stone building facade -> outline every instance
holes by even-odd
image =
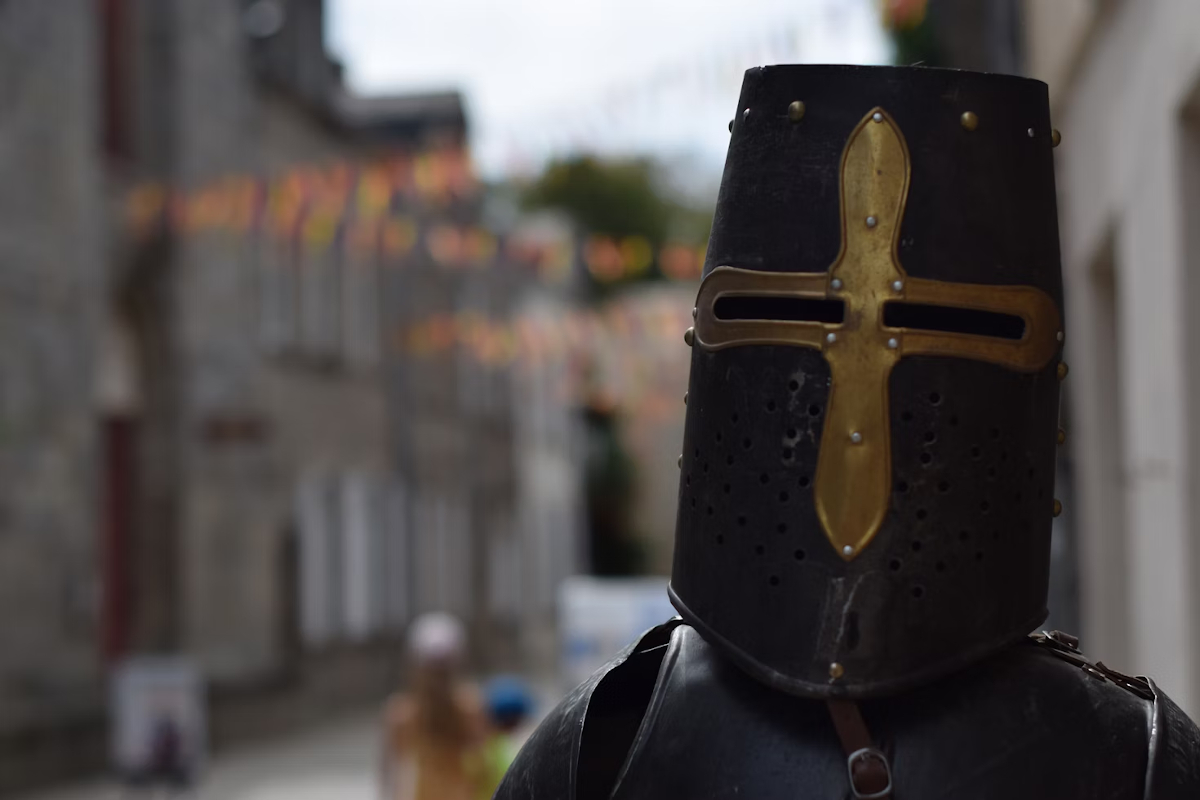
[[[0,73],[4,74],[0,103],[0,267],[0,517],[0,746],[21,747],[20,730],[28,736],[50,723],[71,731],[85,720],[103,676],[97,654],[97,498],[94,489],[99,468],[93,399],[94,339],[101,318],[105,259],[101,173],[95,156],[97,104],[90,69],[97,51],[88,1],[70,0],[65,4],[7,3],[0,5]],[[0,758],[0,785],[11,762]]]
[[[1065,0],[1055,3],[1025,2],[1030,74],[1049,83],[1055,125],[1063,134],[1056,153],[1063,257],[1067,294],[1066,356],[1072,371],[1066,383],[1068,446],[1075,450],[1084,645],[1117,669],[1151,675],[1193,716],[1200,710],[1200,639],[1195,622],[1200,606],[1195,577],[1200,571],[1200,430],[1194,412],[1200,402],[1200,331],[1192,305],[1198,298],[1200,207],[1200,37],[1200,6],[1188,0]]]
[[[514,222],[488,223],[483,192],[441,203],[395,200],[416,224],[416,246],[401,259],[288,236],[181,228],[169,211],[135,233],[123,218],[129,190],[150,182],[191,194],[230,174],[271,178],[300,166],[367,163],[389,153],[466,145],[466,119],[457,94],[365,100],[345,96],[338,67],[323,50],[323,0],[70,0],[65,4],[12,0],[0,4],[0,62],[9,87],[0,99],[0,161],[14,177],[0,188],[0,422],[0,628],[0,791],[99,768],[105,760],[107,677],[124,656],[169,652],[193,659],[207,679],[216,747],[293,728],[347,705],[377,702],[403,675],[402,635],[414,613],[445,608],[461,614],[472,627],[478,665],[518,666],[552,657],[553,590],[546,589],[580,566],[571,544],[580,538],[571,409],[561,396],[524,385],[506,368],[483,366],[459,349],[435,359],[416,360],[394,346],[396,332],[432,314],[471,311],[502,320],[538,304],[561,312],[570,301],[568,289],[548,289],[497,251],[484,270],[447,270],[436,265],[426,234],[440,223],[489,228],[501,242]],[[529,453],[541,453],[563,490],[547,495],[529,464]],[[545,385],[556,383],[565,363],[542,364]],[[530,402],[543,408],[535,420],[522,414]]]

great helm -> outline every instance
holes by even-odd
[[[776,65],[747,71],[736,113],[692,329],[684,337],[693,348],[683,449],[671,598],[685,620],[752,675],[780,689],[807,696],[872,697],[896,692],[964,666],[1028,634],[1046,615],[1059,393],[1061,377],[1062,295],[1052,150],[1059,138],[1050,126],[1046,85],[1018,77],[918,68]]]

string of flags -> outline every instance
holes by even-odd
[[[359,258],[379,257],[396,266],[421,246],[435,266],[449,269],[482,268],[506,262],[532,269],[543,281],[558,282],[570,277],[572,265],[580,258],[593,280],[604,283],[643,277],[656,262],[663,277],[683,281],[699,280],[705,248],[672,242],[656,250],[645,237],[587,237],[578,253],[575,242],[523,236],[520,230],[502,240],[483,226],[450,222],[450,215],[436,213],[453,202],[472,198],[480,191],[465,151],[443,150],[411,156],[397,155],[363,167],[341,162],[318,167],[301,165],[271,178],[252,175],[228,175],[190,192],[157,183],[142,184],[130,191],[124,211],[132,236],[141,240],[164,228],[183,237],[214,233],[246,237],[265,236],[295,244],[306,252],[323,252],[337,247]]]
[[[460,346],[484,365],[499,368],[524,363],[536,365],[548,360],[567,359],[593,350],[596,343],[636,342],[641,348],[670,341],[672,351],[684,352],[681,333],[691,324],[690,309],[686,301],[672,301],[634,307],[618,304],[600,310],[578,308],[556,315],[525,315],[510,319],[493,319],[477,312],[467,311],[431,315],[398,329],[394,335],[393,344],[399,352],[420,357],[436,356]]]
[[[678,414],[680,392],[687,379],[691,352],[684,346],[681,332],[691,324],[690,297],[675,289],[654,298],[625,298],[598,309],[563,309],[555,313],[527,313],[508,320],[489,318],[475,311],[433,315],[395,330],[392,345],[396,351],[410,357],[428,359],[443,357],[455,350],[486,368],[528,370],[555,363],[564,366],[559,393],[563,401],[596,403],[634,411],[639,418],[663,418]]]

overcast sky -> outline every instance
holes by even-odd
[[[579,149],[609,154],[651,154],[669,162],[702,184],[717,180],[728,140],[727,122],[734,112],[743,70],[767,63],[883,63],[889,53],[879,26],[875,0],[558,0],[329,0],[328,46],[344,64],[350,89],[365,94],[460,88],[467,99],[473,151],[482,170],[491,177],[534,170],[549,156]]]

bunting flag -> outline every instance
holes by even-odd
[[[243,233],[262,228],[280,235],[293,235],[301,221],[313,228],[302,235],[324,241],[331,229],[340,229],[345,219],[376,220],[389,215],[396,206],[416,203],[438,207],[475,196],[479,189],[465,149],[446,149],[417,154],[400,154],[363,166],[343,160],[318,167],[301,164],[269,179],[258,175],[225,175],[192,191],[149,182],[131,190],[126,205],[126,218],[134,236],[144,236],[162,223],[185,235],[208,230],[223,230]]]
[[[690,303],[675,290],[668,295],[646,299],[633,296],[597,309],[563,309],[560,313],[530,312],[508,320],[492,319],[476,311],[435,314],[397,330],[392,345],[398,355],[422,359],[442,358],[452,351],[490,369],[532,370],[556,363],[566,374],[560,393],[563,402],[591,402],[601,396],[612,408],[636,412],[639,418],[678,415],[679,397],[690,365],[689,350],[683,345],[682,332],[691,324]]]
[[[244,236],[264,235],[294,242],[308,254],[322,254],[334,247],[344,248],[362,259],[375,252],[395,267],[421,243],[435,266],[448,269],[481,268],[505,262],[529,268],[543,281],[557,284],[569,278],[579,255],[570,239],[535,237],[519,231],[502,242],[482,226],[454,224],[445,215],[402,212],[424,203],[444,204],[473,196],[477,188],[466,153],[459,150],[396,156],[360,168],[346,161],[318,167],[300,165],[270,179],[245,175],[228,175],[189,193],[157,184],[141,184],[128,194],[125,214],[133,237],[144,238],[163,227],[189,237],[213,232]],[[642,278],[656,262],[663,277],[680,281],[698,281],[704,260],[703,248],[674,242],[656,251],[648,239],[638,236],[619,238],[591,236],[582,244],[582,264],[595,281],[606,283]],[[436,220],[422,227],[417,218],[430,215]]]

